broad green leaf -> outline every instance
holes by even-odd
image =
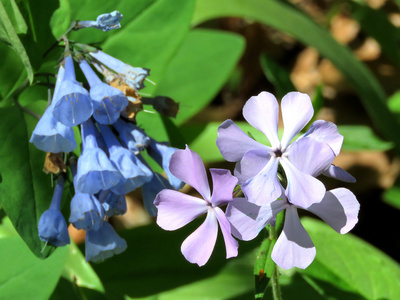
[[[195,3],[191,0],[176,0],[172,6],[169,0],[159,0],[152,4],[132,21],[109,37],[103,45],[104,51],[113,56],[133,66],[149,68],[151,70],[150,75],[150,79],[158,84],[163,76],[168,65],[184,40],[189,31],[189,26]],[[155,87],[147,83],[148,87],[143,92],[151,94]]]
[[[11,48],[4,43],[0,42],[0,57],[2,57],[2,65],[0,69],[0,100],[8,99],[13,92],[27,79],[27,75],[26,70],[24,66],[17,53]]]
[[[164,231],[155,224],[118,233],[127,241],[128,247],[126,252],[109,259],[100,264],[94,264],[93,267],[103,282],[107,295],[118,300],[123,294],[134,299],[153,297],[157,294],[157,299],[232,299],[244,293],[253,293],[253,266],[256,253],[252,250],[261,243],[259,238],[241,245],[239,257],[227,260],[222,235],[218,237],[217,244],[208,263],[201,268],[186,261],[180,251],[180,246],[185,238],[197,228],[205,218],[201,218],[176,231]]]
[[[316,260],[318,268],[314,267],[315,262],[308,268],[301,272],[311,277],[335,285],[339,282],[338,287],[345,291],[352,292],[368,299],[396,299],[400,298],[400,287],[398,283],[400,280],[400,265],[392,259],[369,244],[350,234],[343,236],[337,233],[328,226],[320,221],[314,220],[307,217],[301,221],[315,245],[317,252]]]
[[[0,294],[2,299],[29,299],[36,300],[48,299],[52,293],[60,277],[68,252],[68,247],[59,248],[48,260],[42,260],[36,257],[29,249],[19,236],[0,238],[0,263],[2,267],[2,271],[0,274]]]
[[[377,151],[385,151],[393,148],[393,143],[384,141],[377,137],[369,127],[362,125],[339,125],[338,128],[339,133],[344,136],[344,140],[342,148],[343,150],[352,151],[372,150]]]
[[[180,103],[180,110],[176,119],[170,119],[177,125],[182,124],[201,110],[211,101],[227,80],[233,69],[238,61],[243,50],[244,44],[242,38],[232,34],[197,29],[191,31],[171,61],[163,77],[157,85],[154,93],[158,95],[165,95],[170,97]],[[154,115],[148,114],[138,114],[138,121],[146,125],[146,130],[157,139],[162,138],[160,130],[161,124],[154,122]],[[215,62],[218,62],[218,67],[215,66]]]
[[[333,39],[328,31],[318,25],[306,15],[283,1],[275,0],[263,1],[265,0],[249,0],[245,1],[235,0],[222,0],[218,1],[208,0],[197,0],[195,13],[192,21],[194,25],[214,18],[231,16],[244,18],[257,21],[287,33],[306,45],[316,48],[320,54],[330,60],[342,73],[348,82],[358,94],[369,115],[379,130],[386,138],[395,142],[397,152],[400,152],[400,144],[399,125],[388,109],[386,103],[386,97],[384,91],[370,71],[360,62],[353,55],[350,50]]]
[[[54,11],[53,15],[51,17],[50,24],[53,36],[57,39],[61,37],[69,28],[71,24],[71,7],[69,3],[69,0],[59,0],[60,5],[58,9]]]
[[[400,32],[390,21],[387,14],[382,10],[376,10],[369,7],[367,3],[357,3],[353,1],[349,1],[351,9],[351,15],[360,25],[362,30],[369,36],[373,37],[379,44],[383,52],[395,65],[400,66],[400,52],[398,46],[400,42]]]
[[[289,71],[284,68],[277,63],[272,59],[265,54],[261,54],[260,59],[261,66],[266,77],[270,82],[274,85],[277,98],[282,99],[284,95],[291,91],[295,91],[295,88],[290,78]]]
[[[16,51],[25,68],[28,80],[32,83],[33,79],[33,71],[31,63],[25,48],[17,34],[17,33],[1,1],[0,2],[0,21],[8,36],[8,41],[12,47]]]
[[[3,0],[2,2],[10,20],[17,34],[26,34],[28,28],[26,23],[15,1],[13,0]]]
[[[243,38],[237,35],[222,32],[200,29],[191,31],[171,62],[161,82],[156,86],[156,93],[168,96],[181,103],[181,108],[176,120],[176,124],[181,124],[205,107],[214,97],[228,78],[243,52],[245,44]]]
[[[33,117],[22,113],[16,106],[7,108],[1,108],[0,111],[1,120],[0,125],[0,133],[3,144],[0,150],[0,170],[2,180],[0,184],[0,203],[12,222],[18,232],[32,251],[39,257],[43,258],[48,256],[55,249],[51,246],[47,246],[42,253],[43,244],[38,237],[37,225],[41,214],[49,207],[52,196],[51,178],[42,171],[44,161],[45,153],[35,148],[34,145],[29,143],[30,136],[37,122]],[[44,103],[37,103],[36,107],[43,107]]]
[[[84,257],[81,252],[75,244],[71,242],[67,259],[59,282],[50,299],[101,299],[105,298],[104,288],[99,278],[92,268],[90,264],[86,262]]]

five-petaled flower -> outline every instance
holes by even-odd
[[[237,163],[235,170],[235,175],[239,180],[242,190],[250,202],[259,205],[266,205],[277,199],[281,194],[280,182],[277,175],[279,163],[283,167],[287,180],[286,196],[290,199],[296,198],[301,205],[306,208],[321,201],[324,196],[326,190],[321,181],[299,169],[293,162],[293,157],[301,158],[308,157],[318,169],[318,175],[332,169],[332,163],[342,144],[343,138],[337,131],[336,126],[330,122],[318,121],[317,128],[308,136],[306,134],[292,143],[293,138],[299,133],[310,120],[313,114],[313,108],[309,96],[298,92],[292,92],[283,97],[281,102],[283,123],[285,128],[281,141],[278,137],[279,106],[275,97],[271,93],[263,92],[256,96],[252,97],[248,100],[243,109],[243,114],[248,123],[266,135],[272,146],[263,145],[248,136],[230,119],[221,124],[218,130],[217,146],[225,159]],[[314,153],[311,157],[310,152]]]
[[[175,230],[187,224],[202,214],[207,213],[206,219],[203,224],[186,239],[181,246],[181,250],[186,259],[192,263],[196,263],[200,266],[204,265],[209,259],[216,243],[219,222],[226,246],[226,257],[228,258],[237,256],[238,242],[231,236],[231,227],[224,213],[219,206],[226,204],[232,201],[232,192],[238,180],[230,174],[230,171],[222,169],[210,169],[213,185],[213,193],[211,194],[206,172],[205,168],[199,155],[186,147],[186,149],[176,151],[172,156],[170,162],[170,170],[172,174],[184,182],[190,185],[199,192],[203,199],[184,194],[175,190],[163,189],[156,197],[154,203],[158,210],[157,220],[157,224],[165,230]]]

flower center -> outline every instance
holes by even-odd
[[[274,152],[275,156],[277,157],[281,157],[283,153],[281,149],[276,149]]]

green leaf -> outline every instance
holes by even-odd
[[[193,116],[209,104],[229,77],[241,56],[243,52],[245,44],[243,38],[238,35],[209,30],[199,29],[191,31],[169,65],[160,83],[157,85],[155,93],[162,95],[167,95],[180,103],[180,111],[176,119],[178,125],[183,123]]]
[[[138,298],[153,297],[157,294],[157,299],[231,299],[246,293],[253,294],[253,266],[256,253],[252,250],[261,243],[259,238],[241,245],[239,257],[226,260],[225,248],[222,235],[218,237],[217,243],[209,262],[201,268],[186,261],[180,251],[180,246],[185,238],[199,226],[204,218],[200,218],[187,225],[183,228],[176,231],[164,231],[154,224],[118,233],[127,241],[128,249],[123,253],[100,264],[94,264],[93,267],[101,279],[108,294],[117,299],[124,295],[134,299]]]
[[[261,66],[266,77],[270,82],[274,85],[277,98],[282,99],[288,92],[295,91],[295,88],[290,78],[289,71],[285,69],[265,54],[261,54],[260,59]]]
[[[398,183],[396,183],[396,185],[386,190],[383,195],[383,200],[388,204],[389,204],[398,209],[400,209],[400,187]]]
[[[0,42],[0,57],[2,57],[2,65],[0,69],[0,100],[8,99],[13,92],[26,80],[27,82],[27,75],[26,70],[24,66],[17,53],[11,48],[4,43]]]
[[[195,25],[213,18],[230,16],[239,17],[257,21],[287,33],[291,35],[306,45],[313,47],[318,50],[320,54],[330,60],[342,73],[348,82],[358,94],[369,115],[378,129],[386,138],[395,142],[397,152],[400,153],[400,128],[394,117],[387,108],[385,94],[382,88],[367,67],[356,59],[350,50],[333,39],[329,32],[318,25],[311,19],[302,12],[291,6],[283,1],[275,0],[263,1],[265,0],[249,0],[245,1],[235,0],[222,0],[218,1],[210,0],[197,0],[195,13],[192,22]]]
[[[167,95],[180,103],[180,111],[177,116],[177,118],[171,121],[178,125],[183,123],[202,109],[210,102],[228,78],[239,58],[244,46],[242,39],[234,35],[220,32],[213,32],[209,30],[193,30],[189,34],[171,62],[162,80],[156,87],[155,94]],[[160,124],[153,121],[157,119],[153,115],[147,114],[139,114],[138,118],[139,122],[145,125],[146,130],[157,139],[163,139],[165,135],[160,130]],[[219,62],[217,70],[214,66],[215,61]]]
[[[99,278],[92,268],[90,264],[86,262],[84,257],[81,252],[75,244],[73,242],[69,247],[68,257],[62,273],[62,277],[58,283],[57,287],[52,295],[51,299],[101,299],[105,298],[105,290]]]
[[[33,79],[33,71],[31,63],[25,48],[17,34],[17,33],[1,1],[0,2],[0,21],[8,36],[8,41],[16,52],[21,60],[26,70],[28,80],[32,83]]]
[[[53,15],[51,17],[50,24],[53,35],[56,39],[60,38],[69,28],[71,24],[72,19],[71,18],[71,7],[68,0],[59,0],[60,5],[58,9],[54,11]]]
[[[29,138],[37,122],[32,116],[23,114],[16,106],[6,108],[1,108],[0,111],[0,133],[3,144],[0,150],[0,170],[2,180],[0,184],[0,203],[20,235],[33,252],[39,257],[44,258],[48,256],[55,248],[49,245],[42,253],[43,244],[38,237],[37,225],[41,214],[49,207],[51,201],[53,189],[51,186],[51,178],[42,171],[44,161],[45,153],[35,148],[34,145],[29,143]],[[38,103],[33,107],[39,110],[47,104],[43,103]]]
[[[2,299],[36,299],[40,300],[49,298],[59,279],[68,253],[68,247],[59,248],[48,260],[42,260],[34,256],[29,250],[19,236],[0,239],[0,263],[2,267],[2,271],[0,274],[0,294]]]
[[[398,283],[400,280],[400,268],[399,264],[386,255],[367,243],[350,234],[343,236],[337,233],[327,225],[319,221],[308,218],[303,218],[302,223],[306,229],[315,245],[317,252],[316,258],[314,263],[302,273],[318,280],[324,281],[336,286],[344,291],[356,293],[367,299],[396,299],[400,298],[400,287]]]
[[[28,29],[27,25],[15,1],[13,0],[3,0],[2,2],[7,13],[14,28],[16,33],[19,34],[26,34]]]
[[[342,148],[343,150],[352,151],[372,150],[373,151],[385,151],[393,148],[393,143],[384,141],[377,137],[369,127],[361,125],[339,125],[338,128],[339,133],[344,136],[344,140]]]

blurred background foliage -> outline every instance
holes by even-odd
[[[0,299],[252,299],[254,283],[253,267],[261,237],[251,242],[241,242],[237,259],[225,260],[223,243],[219,241],[210,262],[202,269],[188,263],[180,253],[180,243],[201,221],[173,233],[160,230],[142,208],[140,190],[127,195],[128,214],[110,220],[129,245],[126,252],[99,264],[87,264],[81,252],[82,233],[71,228],[70,232],[76,244],[58,249],[48,246],[44,252],[36,232],[39,215],[49,206],[52,194],[51,179],[41,171],[45,154],[27,142],[37,121],[14,104],[14,100],[41,114],[46,106],[48,77],[43,73],[54,74],[62,49],[58,48],[48,51],[74,20],[94,20],[98,15],[116,10],[123,14],[122,28],[105,33],[91,28],[74,32],[69,37],[74,41],[100,46],[104,51],[129,64],[152,69],[150,78],[156,85],[148,85],[143,91],[144,95],[170,97],[180,104],[177,118],[164,117],[156,112],[138,114],[137,123],[151,136],[160,141],[170,141],[173,146],[181,148],[186,144],[199,153],[208,166],[233,169],[233,165],[223,161],[215,143],[217,127],[226,119],[231,118],[260,142],[266,138],[243,121],[241,110],[246,100],[262,91],[272,92],[279,98],[290,91],[295,90],[310,94],[317,118],[335,122],[344,138],[343,150],[335,162],[358,179],[356,184],[343,184],[355,193],[361,204],[359,222],[351,234],[342,237],[317,220],[304,217],[303,222],[317,248],[317,258],[307,270],[281,271],[284,299],[400,299],[400,240],[397,235],[400,201],[400,84],[400,1],[380,0],[94,0],[62,0],[58,1],[0,0],[0,139],[0,199],[2,221],[0,227]],[[70,194],[65,194],[64,214],[68,216]],[[343,185],[326,179],[327,190]]]

